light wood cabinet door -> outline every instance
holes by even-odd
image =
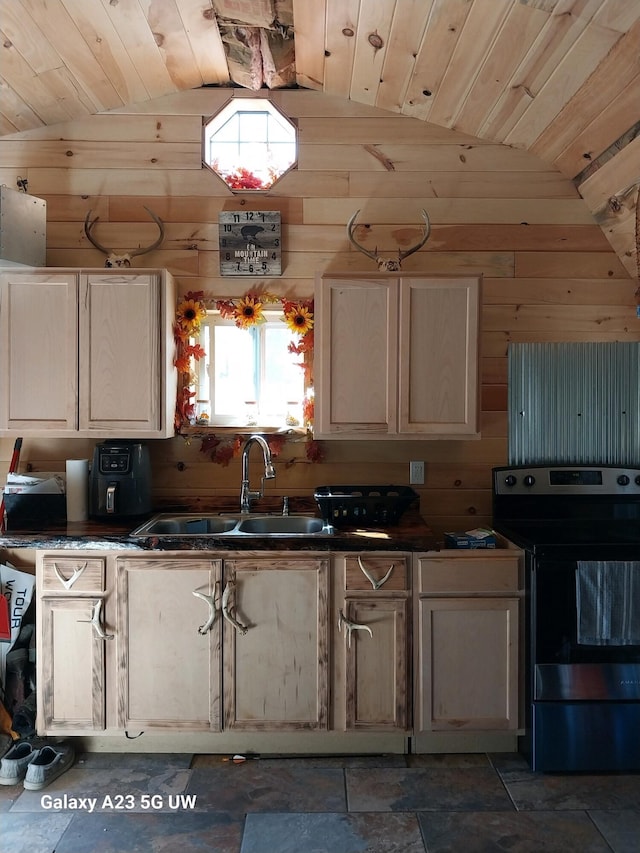
[[[475,278],[450,279],[403,278],[399,282],[400,304],[399,383],[399,432],[404,435],[468,436],[477,434],[479,414],[478,392],[479,279]]]
[[[175,313],[175,281],[166,271],[137,272],[64,270],[22,270],[0,273],[0,436],[12,434],[53,437],[82,436],[86,437],[151,438],[173,436],[177,380],[174,364],[173,322]]]
[[[366,627],[350,631],[344,629],[346,653],[346,729],[381,731],[388,730],[406,730],[408,725],[407,648],[407,601],[403,598],[382,598],[370,596],[365,598],[350,598],[344,602],[344,616],[349,622]]]
[[[397,431],[397,375],[398,317],[397,280],[388,278],[347,278],[323,278],[316,293],[316,313],[322,318],[315,324],[315,359],[314,363],[315,397],[315,421],[314,432],[318,438],[358,437],[363,438],[385,437]]]
[[[424,597],[419,600],[419,678],[418,731],[506,731],[518,729],[518,598],[481,597],[435,598]]]
[[[61,596],[41,598],[37,612],[38,628],[37,664],[38,714],[37,730],[40,735],[65,732],[75,734],[103,730],[105,726],[105,643],[114,640],[103,620],[103,597],[82,597]]]
[[[118,726],[134,732],[151,728],[218,731],[220,727],[220,695],[221,687],[219,591],[221,561],[204,558],[190,559],[154,557],[141,559],[123,557],[116,560],[117,594]]]
[[[223,596],[226,615],[224,622],[224,727],[230,729],[261,730],[322,730],[328,727],[329,690],[328,685],[329,653],[328,624],[328,558],[268,557],[225,560],[224,573],[225,592]]]
[[[11,271],[0,274],[0,435],[8,432],[23,435],[46,430],[72,431],[77,429],[78,363],[77,338],[77,303],[78,287],[77,276],[71,272],[35,272]]]
[[[154,274],[105,274],[82,275],[81,283],[79,346],[80,350],[80,397],[79,428],[83,430],[103,433],[110,430],[122,433],[133,430],[140,435],[158,433],[162,425],[162,363],[160,329],[161,298],[159,277]]]
[[[478,363],[480,278],[464,278],[392,276],[380,274],[365,277],[335,274],[318,278],[315,295],[316,312],[314,373],[315,377],[315,434],[317,438],[372,439],[431,438],[478,438]]]

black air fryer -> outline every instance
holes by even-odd
[[[89,513],[92,518],[112,520],[144,516],[151,512],[151,469],[148,448],[139,442],[120,440],[109,440],[95,446],[90,481],[90,506]]]

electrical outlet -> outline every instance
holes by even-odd
[[[424,484],[424,461],[410,461],[410,484]]]

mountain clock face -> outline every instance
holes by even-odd
[[[281,215],[279,211],[266,211],[248,210],[246,211],[223,211],[219,213],[219,234],[220,272],[222,276],[264,276],[281,275]]]

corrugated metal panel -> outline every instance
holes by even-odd
[[[509,345],[509,464],[550,464],[557,463],[640,465],[640,343],[586,343],[533,343],[513,344]]]

